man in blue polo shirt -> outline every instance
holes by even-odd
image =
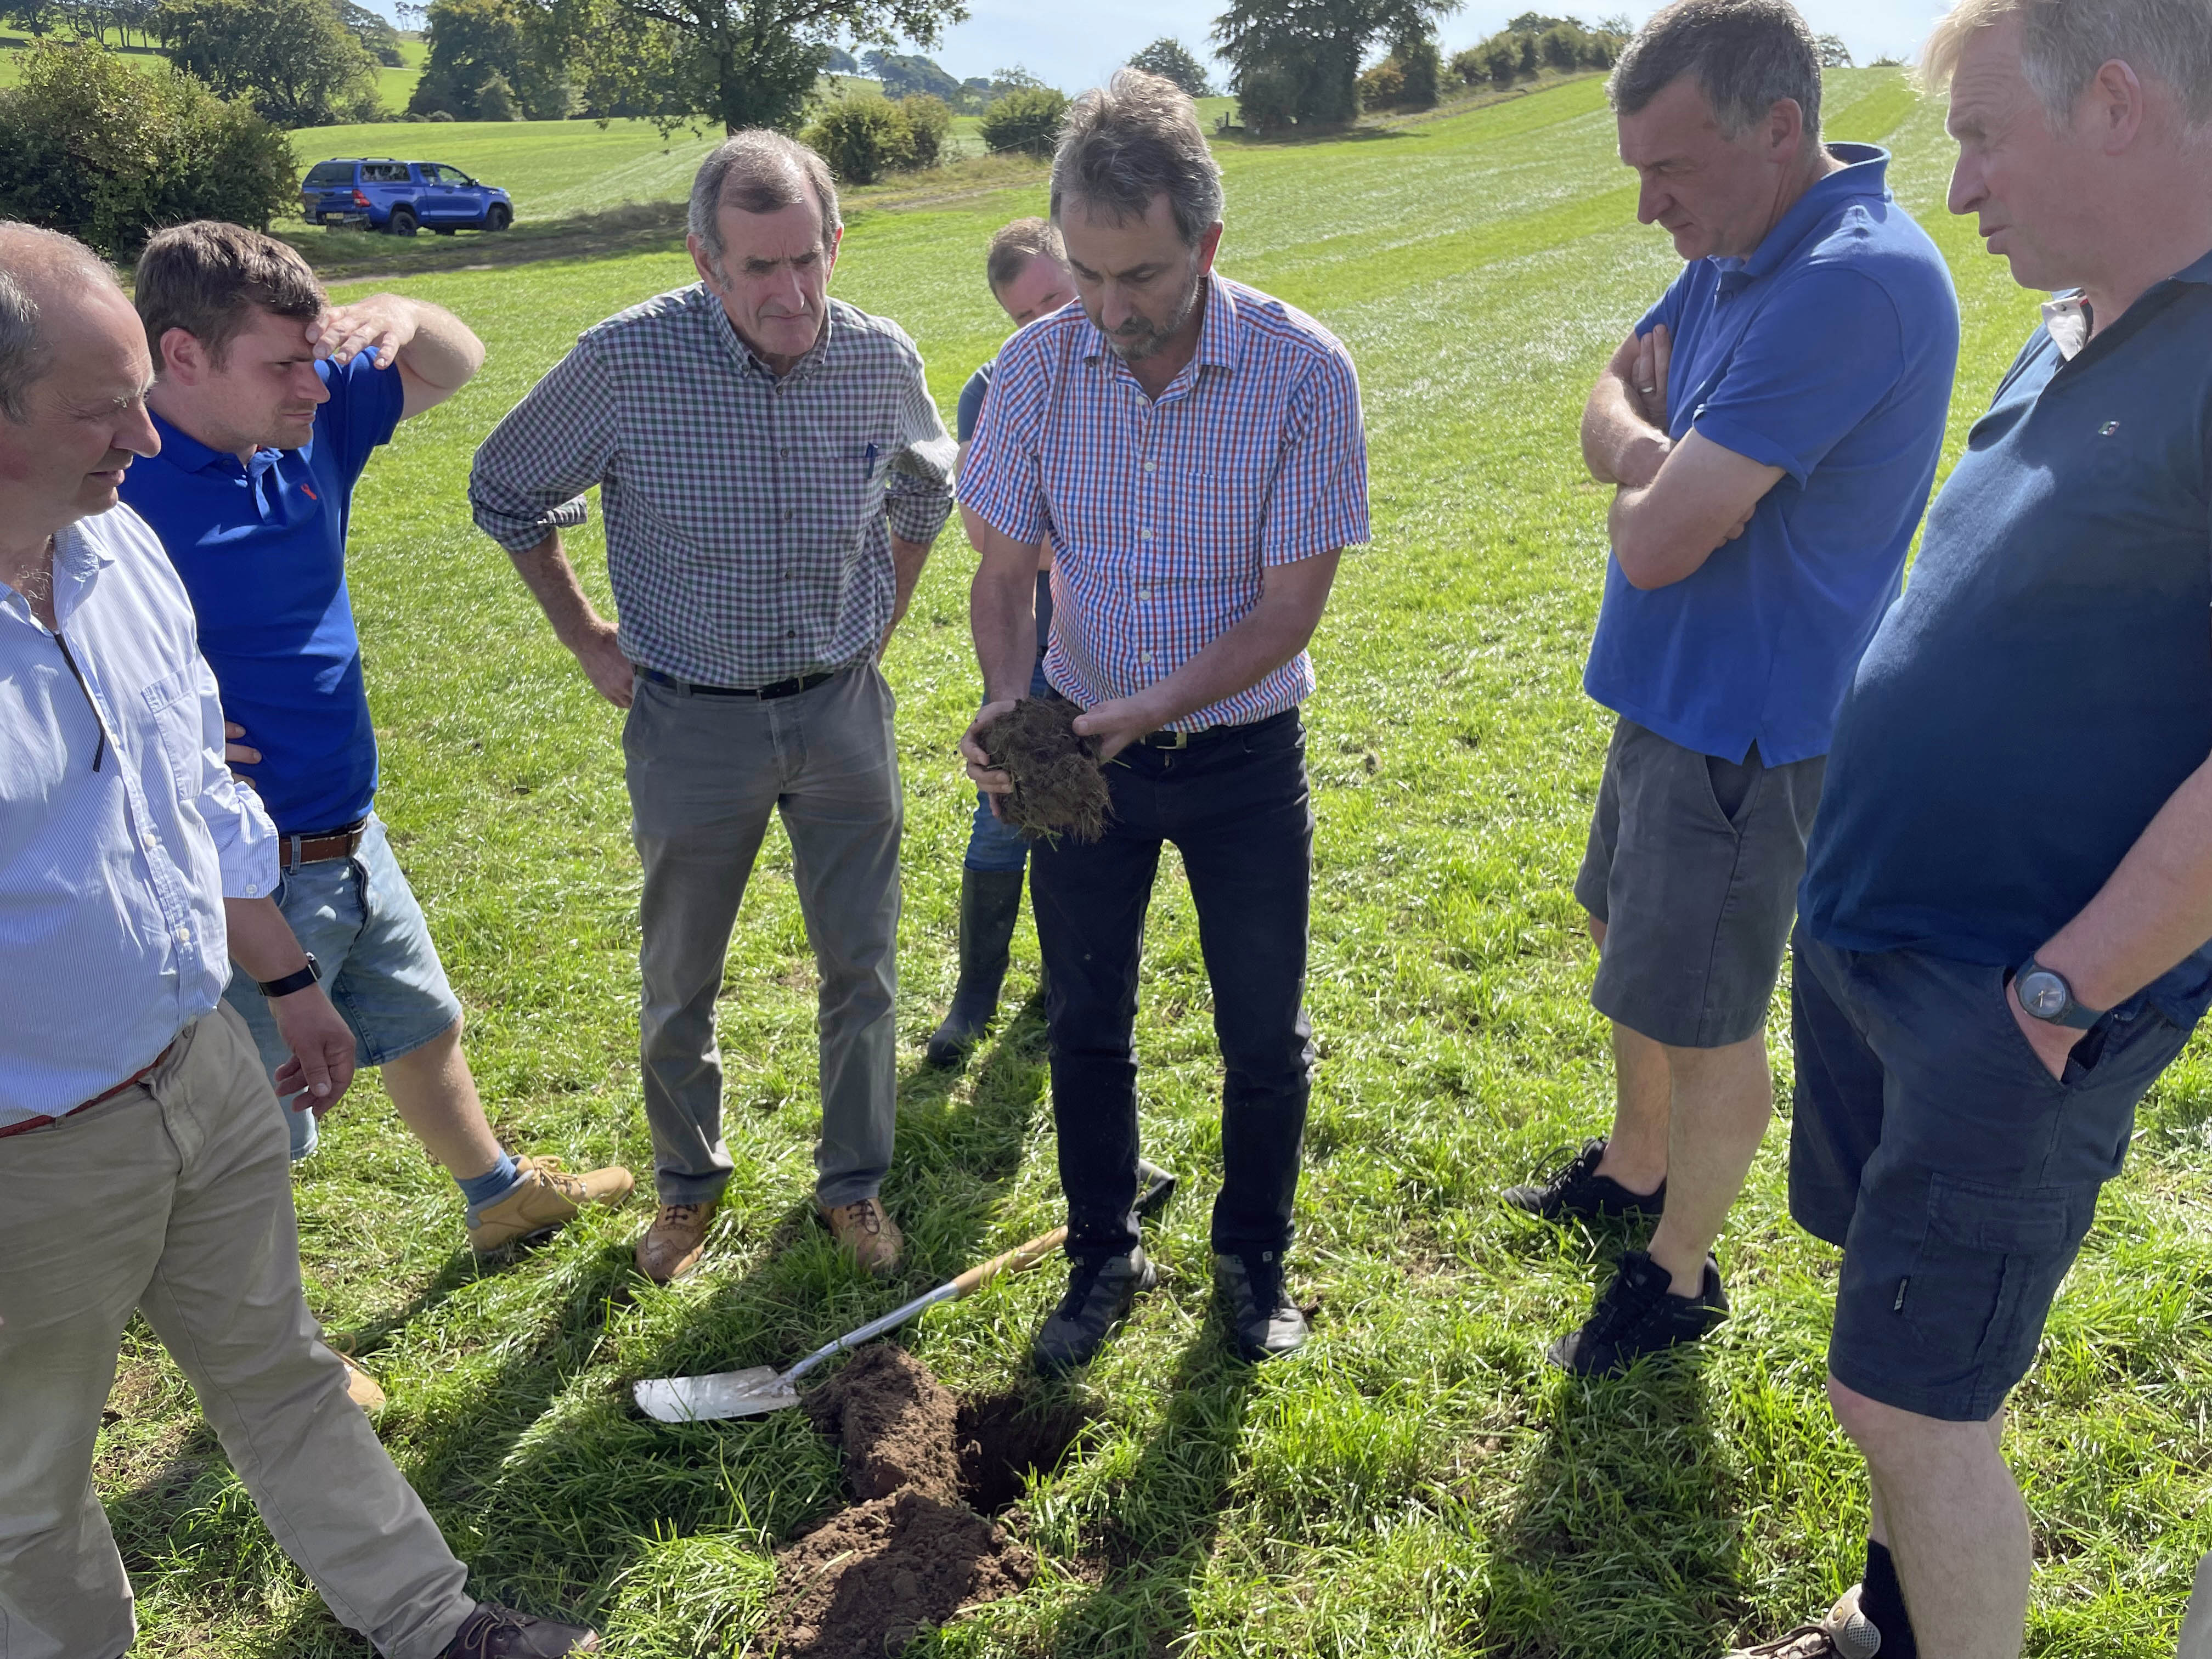
[[[621,1170],[568,1175],[547,1161],[511,1158],[490,1132],[460,1048],[461,1012],[373,806],[378,757],[343,567],[351,493],[368,462],[400,422],[440,403],[474,374],[483,352],[475,336],[447,311],[384,295],[332,310],[308,266],[281,242],[234,225],[199,221],[162,231],[150,241],[137,267],[135,297],[159,377],[149,398],[161,453],[128,475],[124,496],[160,535],[194,603],[203,642],[237,740],[232,757],[261,796],[283,838],[280,903],[356,1034],[360,1065],[380,1066],[395,1109],[463,1188],[471,1243],[487,1251],[562,1224],[586,1202],[625,1196],[631,1181]],[[274,1069],[283,1052],[262,999],[246,977],[234,975],[228,994]],[[315,1146],[315,1115],[295,1098],[288,1115],[295,1158]]]
[[[1648,1249],[1628,1249],[1585,1324],[1552,1346],[1552,1361],[1578,1374],[1606,1373],[1709,1332],[1727,1310],[1713,1248],[1772,1114],[1764,1026],[1789,933],[1838,699],[1852,665],[1893,598],[1936,467],[1958,347],[1956,299],[1940,254],[1887,192],[1883,150],[1820,142],[1820,70],[1810,30],[1786,0],[1679,0],[1652,17],[1624,52],[1611,82],[1622,157],[1641,177],[1640,219],[1666,228],[1687,264],[1600,376],[1583,416],[1583,453],[1595,477],[1616,485],[1605,593],[1584,686],[1617,716],[1577,891],[1601,953],[1591,1000],[1613,1023],[1617,1099],[1613,1129],[1544,1182],[1511,1189],[1508,1202],[1551,1220],[1662,1213]]]
[[[2062,292],[2007,373],[1931,511],[1909,586],[1882,622],[1844,696],[1805,879],[1793,993],[1796,1070],[1790,1201],[1800,1224],[1843,1249],[1828,1363],[1830,1401],[1871,1472],[1869,1568],[1857,1609],[1878,1634],[1881,1659],[2014,1659],[2021,1650],[2033,1553],[2026,1512],[1998,1444],[2006,1398],[2033,1364],[2050,1304],[2130,1142],[2134,1111],[2212,999],[2212,8],[2149,0],[1966,0],[1941,22],[1926,53],[1931,82],[1950,83],[1949,128],[1960,146],[1949,198],[2028,289]],[[2179,1609],[2179,1574],[2160,1587]]]

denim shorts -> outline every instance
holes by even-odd
[[[1794,950],[1793,1014],[1796,1078],[1790,1152],[1790,1207],[1801,1226],[1844,1249],[1829,1355],[1830,1374],[1863,1395],[1921,1416],[1960,1422],[1987,1420],[2032,1366],[2051,1302],[2093,1220],[2100,1187],[2120,1170],[2138,1101],[2182,1048],[2190,1035],[2145,1001],[2122,1005],[2081,1036],[2061,1079],[2054,1079],[2020,1030],[2005,995],[2007,969],[1903,951],[1855,954],[1800,933]]]
[[[324,989],[356,1036],[357,1066],[379,1066],[420,1048],[451,1027],[463,1014],[428,932],[424,916],[390,848],[382,821],[372,814],[355,856],[301,865],[284,872],[273,896],[303,948],[318,958]],[[234,967],[226,998],[244,1018],[270,1075],[290,1054],[252,978]],[[292,1110],[286,1102],[285,1113],[295,1160],[313,1151],[318,1138],[313,1113]]]
[[[1621,717],[1611,739],[1575,897],[1607,929],[1590,999],[1600,1013],[1655,1042],[1677,1048],[1714,1048],[1747,1041],[1763,1029],[1789,938],[1809,832],[1825,776],[1825,756],[1769,767],[1753,747],[1741,763],[1695,752]]]

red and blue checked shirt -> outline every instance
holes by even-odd
[[[1246,285],[1210,275],[1195,356],[1154,403],[1076,304],[1026,327],[1003,348],[959,486],[963,504],[1016,542],[1051,541],[1054,617],[1045,670],[1052,686],[1085,708],[1134,695],[1178,669],[1255,608],[1266,570],[1369,540],[1364,440],[1356,374],[1346,348],[1309,316]],[[1255,721],[1295,707],[1315,690],[1312,665],[1304,653],[1244,690],[1173,723],[1183,730]]]

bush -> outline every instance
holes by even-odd
[[[523,118],[523,113],[512,86],[506,76],[495,70],[478,85],[476,96],[477,119],[487,121],[514,121]]]
[[[1465,49],[1455,54],[1449,63],[1449,72],[1460,82],[1469,86],[1475,86],[1491,78],[1486,48],[1479,46]]]
[[[455,118],[450,111],[441,109],[433,111],[422,118],[428,122],[452,122]]]
[[[1522,74],[1522,53],[1517,44],[1508,37],[1492,42],[1484,51],[1484,59],[1492,84],[1501,88],[1509,88]]]
[[[981,118],[980,131],[987,149],[993,153],[1019,152],[1040,156],[1048,154],[1057,140],[1060,126],[1070,100],[1055,88],[1042,87],[1017,90],[991,105]]]
[[[155,228],[206,216],[264,228],[273,216],[295,207],[298,172],[288,136],[243,103],[227,103],[188,75],[137,70],[118,56],[85,45],[41,41],[21,55],[21,84],[0,93],[0,215],[68,232],[111,258],[131,258]]]
[[[951,123],[951,111],[942,99],[929,94],[915,94],[898,100],[893,107],[907,128],[909,155],[906,165],[917,169],[931,168],[939,165]]]
[[[1363,109],[1380,109],[1395,106],[1401,101],[1404,88],[1402,70],[1395,58],[1387,58],[1361,74],[1358,84],[1359,101]]]
[[[1571,71],[1578,66],[1581,61],[1583,40],[1581,32],[1561,24],[1547,30],[1539,38],[1538,47],[1544,62],[1552,68],[1563,71]]]
[[[840,100],[828,108],[801,136],[803,141],[822,155],[840,183],[859,185],[876,183],[886,173],[912,164],[912,135],[908,123],[890,102],[871,94]]]
[[[1401,70],[1400,103],[1406,108],[1431,109],[1439,101],[1443,67],[1440,52],[1432,37],[1425,35],[1401,46],[1394,55]]]

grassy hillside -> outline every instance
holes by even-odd
[[[1088,1413],[1085,1437],[1007,1515],[1043,1563],[1030,1589],[921,1642],[938,1659],[1297,1656],[1303,1659],[1703,1659],[1808,1617],[1857,1575],[1865,1489],[1820,1389],[1835,1256],[1788,1221],[1778,1123],[1719,1250],[1736,1314],[1702,1350],[1595,1385],[1549,1371],[1540,1346],[1584,1311],[1612,1248],[1522,1224],[1493,1194],[1606,1121],[1610,1076],[1572,881],[1609,723],[1578,689],[1604,565],[1604,492],[1582,475],[1574,433],[1589,379],[1677,266],[1662,234],[1638,226],[1600,88],[1581,82],[1469,115],[1333,144],[1226,147],[1225,269],[1311,308],[1359,362],[1372,461],[1375,545],[1348,558],[1314,650],[1322,690],[1306,710],[1318,827],[1310,1003],[1321,1053],[1292,1281],[1322,1311],[1307,1353],[1259,1372],[1232,1363],[1210,1302],[1206,1214],[1218,1177],[1218,1071],[1192,911],[1170,854],[1154,902],[1139,1034],[1147,1152],[1186,1180],[1156,1242],[1165,1279],[1082,1382],[1046,1389],[1025,1375],[1024,1343],[1060,1288],[1055,1267],[933,1313],[904,1339],[949,1386]],[[890,653],[908,805],[901,958],[901,1133],[886,1197],[910,1240],[897,1282],[872,1284],[842,1266],[807,1217],[816,1104],[812,975],[781,836],[771,836],[739,924],[720,1013],[734,1178],[702,1273],[661,1289],[628,1265],[647,1205],[595,1216],[512,1264],[470,1258],[458,1198],[363,1079],[297,1188],[313,1303],[392,1395],[380,1429],[491,1596],[595,1618],[624,1659],[736,1656],[763,1618],[771,1549],[842,1502],[838,1453],[799,1414],[675,1431],[638,1419],[627,1396],[635,1378],[788,1360],[1059,1216],[1038,1016],[1022,1011],[954,1081],[919,1064],[953,980],[957,872],[972,804],[952,750],[977,693],[964,603],[972,557],[950,529]],[[401,433],[357,498],[352,577],[385,763],[382,804],[470,1015],[473,1063],[495,1120],[517,1148],[650,1168],[635,1072],[636,891],[616,714],[593,695],[464,502],[472,447],[588,324],[690,275],[666,245],[647,252],[409,280],[483,332],[491,356],[477,383]],[[2013,1419],[2040,1557],[2028,1650],[2040,1659],[2168,1659],[2193,1562],[2212,1542],[2212,1068],[2200,1043],[2152,1097]],[[135,1333],[100,1445],[99,1478],[139,1594],[143,1654],[296,1659],[361,1653],[274,1549],[166,1359]],[[917,338],[942,407],[1005,333],[978,270],[988,230],[1042,204],[1036,184],[856,222],[835,287]],[[1941,204],[1951,153],[1937,116],[1887,73],[1833,76],[1829,130],[1895,146],[1894,185],[1954,259],[1967,319],[1954,448],[2036,312]],[[509,130],[506,164],[547,211],[575,156]],[[672,189],[684,159],[613,133],[603,163]],[[608,605],[596,527],[574,542],[586,583]],[[406,129],[464,167],[472,129]],[[1024,924],[1010,995],[1034,986],[1035,946]]]

